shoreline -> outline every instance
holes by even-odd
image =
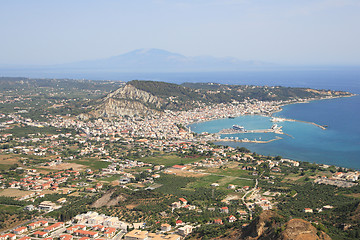
[[[355,97],[360,95],[360,94],[350,94],[352,95],[342,96],[338,96],[330,98],[326,98],[316,99],[307,100],[306,102],[302,101],[283,104],[275,111],[272,111],[271,114],[244,114],[236,117],[239,117],[249,115],[255,115],[267,117],[274,117],[273,115],[278,112],[284,111],[282,107],[288,105],[293,104],[304,103],[308,103],[314,101],[323,100],[327,100],[336,99],[344,97]],[[211,140],[206,140],[209,142],[220,145],[225,145],[233,143],[234,144],[239,144],[244,143],[242,144],[251,143],[266,143],[278,140],[281,140],[279,139],[270,139],[273,141],[260,141],[262,142],[256,141],[241,141],[240,139],[236,141],[235,139],[216,139]],[[359,170],[359,168],[354,166],[349,167],[349,166],[344,165],[340,162],[334,163],[327,163],[321,162],[323,163],[313,160],[305,160],[301,158],[295,156],[291,157],[289,156],[285,158],[296,160],[294,161],[307,162],[314,163],[320,165],[318,166],[324,165],[324,166],[328,165],[329,166],[342,167],[346,169],[350,169]],[[296,121],[311,124],[315,126],[320,127],[318,126],[325,127],[318,124],[306,121],[294,119],[290,119],[293,121]],[[249,147],[254,146],[256,148],[257,145],[254,145],[250,144]],[[285,133],[283,134],[287,135],[292,138],[294,137]],[[273,153],[274,157],[277,153]],[[201,122],[204,122],[203,118]]]
[[[315,98],[307,99],[304,101],[300,101],[288,103],[280,104],[278,105],[279,109],[273,111],[268,114],[254,113],[256,114],[245,114],[241,115],[237,114],[230,114],[226,116],[220,118],[206,119],[197,120],[189,123],[185,126],[188,130],[190,126],[190,125],[200,123],[213,121],[223,119],[229,118],[233,118],[250,115],[279,118],[280,117],[274,117],[273,114],[283,111],[282,107],[294,104],[309,103],[313,101],[326,100],[336,99],[346,97],[353,97],[359,95],[357,94],[349,94],[351,95],[339,96],[335,96],[323,98]],[[324,130],[326,130],[327,127],[324,126],[316,123],[302,120],[292,119],[280,118],[283,119],[285,120],[283,121],[299,122],[311,124],[320,128]],[[216,134],[218,133],[214,133],[212,134]]]

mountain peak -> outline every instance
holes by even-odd
[[[127,53],[121,55],[124,56],[165,56],[163,57],[170,56],[179,56],[184,57],[183,55],[176,53],[170,52],[166,50],[155,48],[144,48],[140,49],[137,49]]]

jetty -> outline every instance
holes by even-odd
[[[265,141],[259,140],[250,140],[246,138],[242,139],[226,138],[222,139],[218,139],[211,141],[214,142],[233,142],[250,143],[268,143],[282,139],[282,138],[277,136],[276,138],[268,140],[263,140]]]
[[[218,133],[215,134],[220,135],[234,134],[247,133],[269,133],[284,134],[282,130],[282,126],[278,126],[275,124],[269,129],[264,129],[250,130],[246,130],[243,128],[241,129],[237,127],[229,128],[220,130]],[[235,124],[234,126],[236,126]]]
[[[326,130],[326,126],[320,125],[313,122],[311,122],[300,120],[293,119],[281,118],[274,117],[270,120],[273,122],[282,122],[286,121],[291,122],[300,122],[304,123],[311,124],[324,130]]]

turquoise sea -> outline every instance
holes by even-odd
[[[355,97],[315,101],[308,103],[295,104],[284,106],[282,111],[274,114],[274,116],[314,122],[323,125],[328,125],[328,129],[324,130],[311,124],[300,122],[279,122],[278,125],[283,127],[283,132],[289,134],[290,136],[271,133],[245,133],[229,135],[223,135],[220,137],[237,137],[240,139],[247,138],[250,140],[266,140],[273,139],[277,136],[281,137],[282,139],[268,143],[246,143],[224,142],[218,143],[235,147],[239,146],[244,147],[261,154],[274,156],[279,155],[283,157],[296,160],[320,163],[360,169],[360,126],[359,111],[360,95]],[[247,130],[258,129],[266,129],[272,126],[271,118],[257,115],[247,115],[238,117],[234,119],[222,119],[206,122],[198,123],[190,125],[191,130],[199,133],[204,132],[209,132],[214,133],[224,128],[230,128],[235,124],[244,126]]]
[[[277,124],[283,126],[284,132],[294,137],[279,135],[284,139],[264,144],[227,142],[226,145],[237,146],[243,146],[258,153],[275,156],[280,155],[284,157],[302,161],[314,162],[354,168],[360,170],[360,95],[356,97],[316,101],[305,104],[296,104],[285,106],[281,112],[274,114],[277,116],[313,122],[323,125],[328,125],[328,130],[323,130],[310,124],[298,122],[285,122]],[[17,71],[0,69],[0,76],[12,76],[62,78],[67,78],[103,80],[116,80],[127,81],[136,79],[145,80],[154,80],[177,83],[190,82],[214,82],[226,84],[239,84],[298,87],[306,87],[318,89],[342,90],[360,94],[360,67],[309,67],[266,70],[261,70],[229,72],[198,72],[176,73],[167,72],[159,73],[145,73],[95,72],[44,71],[40,69]],[[245,116],[234,119],[224,119],[191,125],[192,130],[198,132],[216,132],[224,128],[228,128],[235,124],[243,125],[248,129],[256,129],[267,128],[272,125],[268,118],[259,116]],[[276,134],[247,134],[243,136],[237,136],[242,138],[268,140],[276,137]]]

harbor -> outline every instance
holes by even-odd
[[[273,124],[271,128],[269,129],[262,129],[250,130],[246,130],[243,126],[235,125],[234,124],[232,128],[229,128],[220,130],[217,134],[220,135],[232,134],[249,133],[269,133],[284,134],[282,130],[282,126],[278,126],[277,124]]]
[[[246,138],[242,139],[238,139],[237,137],[233,138],[234,137],[226,137],[222,139],[217,139],[211,142],[232,142],[249,143],[269,143],[274,141],[281,140],[282,138],[277,136],[276,138],[268,140],[250,140]]]

